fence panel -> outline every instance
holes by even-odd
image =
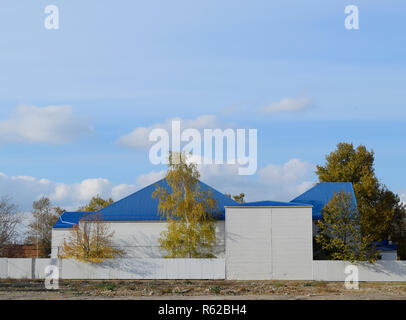
[[[21,258],[0,258],[0,278],[29,279],[44,279],[45,266],[52,264],[58,265],[60,278],[65,279],[181,279],[225,279],[225,259],[122,259],[108,260],[101,264],[84,263],[67,259],[61,260]],[[406,281],[406,261],[379,261],[372,264],[365,262],[354,264],[358,267],[359,281]],[[343,261],[313,261],[313,279],[321,281],[345,281],[346,276],[345,269],[351,263]]]
[[[8,269],[7,267],[8,273],[8,278],[19,279],[31,279],[33,276],[33,259],[29,258],[9,258],[7,259]]]
[[[8,258],[0,258],[0,278],[7,278],[8,276]]]
[[[374,263],[362,262],[352,264],[358,267],[358,271],[359,281],[406,281],[406,261],[378,261]],[[345,281],[346,276],[345,271],[346,266],[351,265],[351,263],[343,261],[313,261],[313,280],[332,281]]]
[[[78,262],[74,260],[66,259],[61,261],[62,265],[60,278],[65,279],[225,279],[225,259],[124,259],[108,260],[101,264],[93,264]]]

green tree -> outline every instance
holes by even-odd
[[[99,196],[101,195],[97,195],[93,197],[92,198],[88,204],[79,208],[78,211],[83,212],[96,212],[113,203],[114,202],[112,198],[104,199]]]
[[[315,239],[317,243],[321,245],[322,250],[328,252],[333,260],[358,261],[363,261],[367,260],[371,262],[377,260],[377,254],[371,246],[371,237],[362,235],[361,230],[361,222],[360,215],[352,198],[351,194],[342,193],[335,193],[333,197],[323,209],[322,215],[322,219],[318,221],[319,232]]]
[[[213,252],[213,246],[216,242],[215,229],[215,222],[212,215],[217,210],[217,205],[210,192],[203,190],[199,185],[199,180],[200,175],[196,164],[187,162],[187,158],[185,153],[176,153],[170,152],[168,169],[165,178],[171,190],[158,186],[152,196],[159,199],[159,203],[158,210],[162,217],[166,218],[168,224],[167,229],[161,233],[160,243],[162,249],[168,253],[165,257],[174,258],[207,258],[214,257]]]
[[[361,145],[355,149],[352,143],[339,143],[335,151],[326,156],[326,163],[324,166],[318,165],[316,172],[320,182],[352,182],[357,201],[358,209],[360,213],[362,233],[366,236],[371,237],[374,241],[378,241],[389,238],[391,226],[393,221],[394,207],[396,203],[394,194],[383,185],[379,183],[374,171],[374,152],[367,150],[365,146]]]
[[[241,193],[238,195],[234,195],[228,194],[226,193],[225,195],[230,198],[234,199],[237,202],[243,204],[241,203],[245,203],[244,197],[245,199],[245,193]]]
[[[52,238],[52,228],[64,210],[59,207],[53,207],[49,199],[50,198],[43,197],[37,201],[33,201],[33,212],[32,210],[33,221],[29,224],[28,237],[28,241],[38,245],[38,247],[42,248],[42,253],[40,254],[44,257],[48,257],[51,252]]]

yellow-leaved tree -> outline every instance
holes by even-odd
[[[113,247],[112,242],[112,238],[115,232],[110,232],[108,224],[104,223],[101,214],[89,214],[80,220],[79,225],[75,225],[68,239],[64,241],[63,247],[59,255],[60,258],[67,258],[85,262],[100,263],[107,259],[111,259],[124,256],[124,251],[118,248]]]
[[[165,178],[170,190],[163,186],[158,186],[151,197],[158,198],[159,202],[158,210],[162,217],[166,218],[167,222],[167,230],[163,231],[159,240],[161,247],[168,254],[164,257],[171,258],[214,258],[213,247],[216,243],[215,226],[215,222],[213,216],[217,209],[217,204],[210,191],[203,190],[199,184],[199,179],[200,175],[195,163],[189,162],[186,153],[170,152],[168,169]]]

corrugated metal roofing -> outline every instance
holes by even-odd
[[[335,193],[343,192],[351,194],[354,202],[355,207],[357,204],[352,182],[323,182],[319,183],[301,195],[291,200],[292,203],[296,203],[309,204],[313,205],[312,217],[314,220],[318,220],[322,218],[322,210],[327,203],[331,200]]]
[[[384,241],[374,242],[371,244],[375,245],[376,249],[382,251],[395,251],[398,249],[398,245],[396,244],[389,244],[387,240],[382,240]]]
[[[94,214],[94,212],[64,212],[59,218],[53,227],[54,228],[72,228],[73,225],[77,225],[78,224],[80,219],[86,216],[86,214]]]
[[[157,185],[161,187],[170,188],[165,179],[162,179],[108,206],[99,211],[103,216],[104,221],[154,221],[165,220],[158,214],[158,199],[152,198],[152,194],[155,190]],[[199,185],[202,190],[206,191],[211,190],[212,196],[217,202],[218,209],[216,213],[216,219],[220,220],[224,220],[225,206],[231,206],[237,204],[237,202],[204,183],[199,180]],[[72,212],[65,212],[55,225],[54,228],[70,228],[73,224],[77,224],[79,220],[84,213]]]

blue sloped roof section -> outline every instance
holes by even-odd
[[[390,243],[386,240],[382,240],[384,241],[374,242],[371,244],[375,245],[375,248],[380,251],[395,251],[398,249],[398,245],[396,244],[388,244]]]
[[[354,205],[357,206],[356,199],[352,183],[350,182],[323,182],[316,185],[301,195],[291,200],[292,203],[296,203],[309,204],[313,205],[312,217],[314,220],[318,220],[322,218],[322,210],[327,203],[331,200],[335,193],[343,192],[351,194],[353,199]]]
[[[105,221],[154,221],[165,220],[165,218],[161,217],[158,211],[159,200],[151,197],[157,186],[164,187],[169,191],[170,189],[166,179],[162,179],[130,195],[125,198],[114,203],[100,210],[99,213],[102,213]],[[225,206],[229,206],[237,204],[237,202],[204,183],[200,181],[198,181],[200,188],[205,191],[211,191],[212,197],[217,201],[218,210],[214,213],[217,220],[224,220]]]
[[[155,190],[157,186],[165,187],[169,192],[170,188],[165,179],[161,180],[142,189],[98,211],[98,213],[101,213],[104,221],[154,221],[165,220],[165,218],[161,217],[158,211],[158,206],[159,202],[157,198],[152,198],[152,194]],[[200,188],[205,191],[211,191],[212,197],[216,200],[218,209],[213,215],[218,220],[224,220],[225,216],[225,206],[232,206],[238,203],[203,182],[198,181]],[[78,224],[79,220],[88,214],[88,212],[65,212],[58,220],[54,227],[55,228],[71,228],[73,225]]]
[[[257,202],[253,202],[239,203],[233,206],[248,206],[248,207],[252,206],[256,206],[261,207],[261,206],[266,207],[270,206],[275,207],[285,207],[285,206],[289,207],[293,206],[297,206],[310,205],[308,204],[299,203],[289,202],[269,201],[255,201]]]
[[[79,223],[79,220],[90,214],[95,214],[92,212],[64,212],[59,218],[53,227],[54,228],[60,229],[71,228]]]

